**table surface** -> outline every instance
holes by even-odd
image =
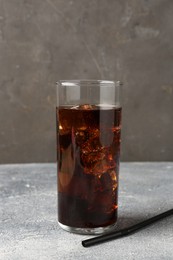
[[[60,229],[57,223],[57,211],[56,168],[56,164],[18,164],[14,165],[0,165],[0,260],[39,259],[43,260],[62,259],[120,259],[141,259],[167,259],[165,260],[173,259],[173,216],[164,219],[130,236],[88,248],[82,247],[81,241],[92,236],[72,234]],[[173,163],[169,162],[151,163],[143,163],[121,163],[119,193],[119,217],[117,229],[126,227],[173,208]]]

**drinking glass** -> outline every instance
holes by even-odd
[[[117,221],[118,199],[118,177],[119,173],[121,122],[121,83],[118,81],[96,80],[61,80],[57,82],[57,105],[56,112],[57,134],[57,159],[58,165],[57,169],[58,191],[58,222],[60,226],[67,231],[84,234],[100,234],[112,229],[115,225]]]

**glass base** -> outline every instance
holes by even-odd
[[[93,235],[97,235],[109,232],[113,230],[116,226],[117,223],[115,223],[111,225],[105,227],[91,228],[84,228],[70,227],[60,223],[61,222],[58,222],[59,226],[66,231],[73,233],[82,234]]]

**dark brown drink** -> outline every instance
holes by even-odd
[[[120,146],[121,108],[93,106],[87,105],[72,107],[61,107],[57,108],[57,133],[58,165],[58,217],[59,223],[70,227],[83,228],[90,228],[105,227],[114,224],[117,218],[118,196],[118,180],[119,164]]]

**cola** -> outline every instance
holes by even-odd
[[[84,228],[91,228],[106,227],[115,223],[117,219],[118,197],[118,182],[119,166],[120,146],[121,124],[121,108],[110,106],[97,106],[85,104],[86,105],[67,107],[59,107],[56,109],[57,121],[57,149],[58,171],[58,222],[69,227]]]

